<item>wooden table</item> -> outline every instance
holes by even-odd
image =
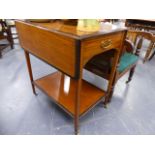
[[[78,134],[79,124],[79,118],[85,114],[108,94],[112,86],[112,80],[113,80],[119,58],[122,50],[122,46],[126,35],[126,29],[124,28],[106,31],[88,32],[78,31],[77,26],[71,25],[67,25],[60,21],[54,21],[50,23],[35,23],[23,21],[16,21],[16,25],[19,36],[20,43],[23,48],[25,52],[29,74],[34,94],[36,94],[34,85],[40,89],[52,99],[59,106],[70,115],[74,118],[74,124],[75,134]],[[104,91],[89,83],[82,79],[82,72],[85,65],[90,59],[96,55],[104,52],[109,50],[113,48],[116,52],[113,63],[113,68],[110,77],[110,81],[108,89]],[[29,53],[35,56],[58,70],[57,72],[51,74],[36,80],[33,79],[32,71],[30,62]]]

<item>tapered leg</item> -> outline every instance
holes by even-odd
[[[103,103],[104,104],[104,108],[107,108],[108,103],[112,102],[111,101],[111,99],[113,95],[114,89],[114,84],[111,88],[110,92],[108,93],[107,94]]]
[[[119,63],[118,65],[119,55],[120,53],[119,52],[121,51],[117,50],[114,52],[114,56],[112,66],[110,75],[109,80],[107,91],[106,94],[107,92],[104,103],[104,107],[107,107],[108,102],[111,100],[113,93],[115,84],[117,80],[118,74],[119,74],[117,70]]]
[[[29,54],[27,51],[23,51],[25,52],[25,56],[28,70],[31,83],[32,89],[34,94],[37,95],[35,89],[35,87],[33,83],[34,79],[33,81],[33,77],[31,65]]]
[[[109,96],[107,96],[109,95],[105,96],[105,99],[103,103],[104,108],[107,108],[108,100],[109,100]]]
[[[76,83],[76,87],[75,102],[75,111],[74,124],[75,134],[77,135],[79,132],[79,117],[80,103],[80,99],[81,85],[81,78],[77,80]]]
[[[127,83],[129,83],[132,79],[135,69],[136,66],[135,66],[131,68],[128,79],[126,82]]]
[[[111,89],[110,93],[109,94],[109,98],[108,96],[107,102],[110,103],[113,95],[114,91],[115,84],[114,84]]]
[[[109,93],[108,92],[105,98],[104,105],[105,108],[107,108],[107,104],[110,103],[112,98],[115,86],[117,79],[118,74],[117,76],[118,73],[116,71],[111,85],[111,87]]]

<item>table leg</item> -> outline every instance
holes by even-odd
[[[110,103],[113,95],[115,86],[117,79],[118,74],[116,70],[114,77],[111,88],[110,92],[107,98],[107,100],[105,100],[105,106],[106,104],[106,103]]]
[[[82,79],[81,78],[77,80],[76,83],[76,88],[75,101],[76,99],[75,104],[76,102],[75,107],[75,111],[74,122],[74,126],[75,134],[77,135],[79,132],[79,117],[80,103],[80,95],[81,89]]]
[[[37,95],[35,89],[35,87],[33,83],[34,79],[33,81],[33,77],[31,65],[29,54],[27,51],[23,51],[25,52],[25,56],[28,70],[29,74],[29,76],[31,83],[32,89],[34,94]]]
[[[109,82],[107,90],[105,99],[104,103],[104,107],[106,107],[108,103],[108,101],[109,103],[112,97],[116,81],[117,81],[117,73],[118,75],[117,71],[119,56],[120,52],[119,49],[116,49],[114,55],[113,64],[112,65],[112,69],[110,75]]]

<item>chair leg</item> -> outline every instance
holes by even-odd
[[[126,82],[127,83],[129,83],[132,79],[135,69],[136,66],[135,66],[131,68],[128,79]]]
[[[0,50],[0,58],[2,58],[2,52]]]
[[[149,60],[149,61],[153,58],[155,54],[155,49],[153,53],[150,57]]]
[[[138,46],[138,49],[141,49],[142,47],[143,42],[143,38],[140,38]]]
[[[143,62],[144,63],[148,60],[154,45],[154,43],[151,43],[149,46],[149,47],[145,55]],[[151,57],[152,57],[152,56],[151,55]]]

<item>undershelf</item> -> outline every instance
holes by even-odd
[[[67,76],[60,72],[56,72],[41,78],[34,81],[34,84],[51,98],[55,101],[56,105],[57,104],[68,113],[72,116],[74,117],[75,111],[74,106],[75,108],[75,101],[76,81]],[[80,95],[81,100],[79,110],[80,117],[94,106],[96,105],[98,101],[99,101],[105,96],[105,92],[102,90],[89,83],[84,80],[82,80],[81,96]]]

